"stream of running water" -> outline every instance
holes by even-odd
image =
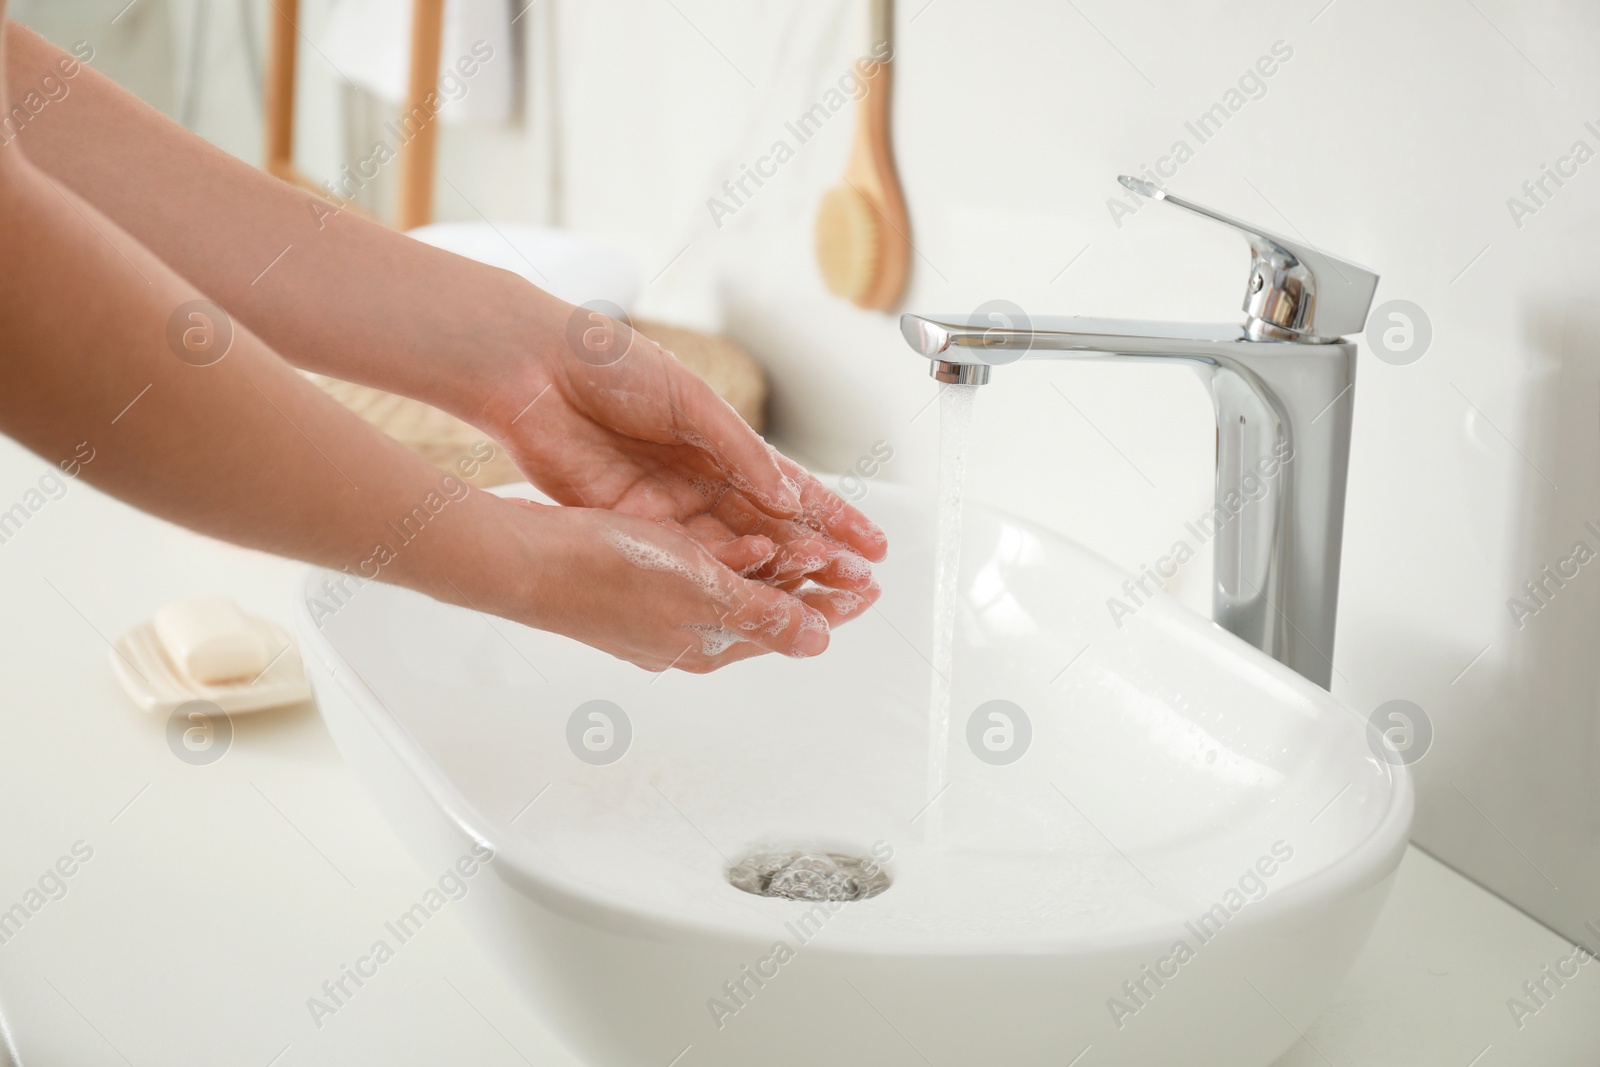
[[[932,621],[933,641],[928,747],[927,794],[930,803],[946,785],[951,743],[952,682],[963,509],[962,494],[965,469],[965,455],[977,385],[947,385],[940,397],[940,441]],[[937,837],[942,824],[937,804],[927,813],[929,837]]]

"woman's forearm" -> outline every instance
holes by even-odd
[[[15,144],[0,148],[0,242],[8,263],[0,298],[0,429],[52,461],[83,457],[82,443],[93,451],[80,476],[136,506],[217,537],[330,566],[358,572],[380,543],[398,544],[395,528],[422,508],[428,530],[381,560],[381,576],[458,603],[476,601],[504,613],[533,553],[527,551],[510,505],[486,494],[441,485],[441,474],[325,397],[247,330],[238,328],[224,357],[211,364],[172,342],[172,323],[200,326],[179,311],[201,294],[93,207],[19,156]]]
[[[74,58],[13,22],[7,35],[8,94],[14,103],[52,75],[63,87],[15,136],[26,157],[59,185],[72,189],[291,362],[303,368],[421,398],[481,425],[480,408],[508,375],[505,353],[532,351],[560,335],[566,306],[514,275],[432,248],[250,167],[162,116],[84,64],[68,79],[57,64]]]

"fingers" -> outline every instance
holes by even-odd
[[[869,561],[880,562],[887,555],[887,537],[881,528],[864,514],[827,488],[818,479],[792,460],[777,454],[780,465],[799,488],[802,505],[798,521],[852,548]]]
[[[786,518],[801,514],[803,506],[800,491],[773,451],[726,402],[701,380],[672,360],[674,369],[671,379],[675,396],[673,403],[676,436],[712,458],[731,482],[768,514]]]
[[[719,563],[738,574],[747,575],[758,571],[772,561],[777,554],[777,548],[769,537],[758,535],[735,535],[726,525],[709,515],[699,515],[676,526],[710,553]]]
[[[736,574],[747,575],[767,564],[776,554],[776,548],[768,538],[757,537],[742,537],[723,543],[712,550],[713,557]]]
[[[781,545],[807,535],[819,535],[847,548],[869,561],[881,561],[887,554],[887,538],[881,529],[861,512],[830,491],[815,476],[775,452],[781,464],[793,472],[793,480],[799,489],[803,505],[800,514],[791,519],[776,518],[740,493],[726,493],[716,503],[713,513],[731,529],[744,533],[762,533]]]
[[[854,549],[798,521],[774,519],[760,512],[739,494],[728,494],[718,504],[713,518],[724,531],[742,531],[747,536],[762,536],[775,546],[774,554],[752,575],[787,587],[807,578],[829,586],[860,589],[871,583],[871,564]]]
[[[812,573],[808,576],[820,585],[841,589],[860,591],[875,585],[870,564],[867,559],[853,552],[836,548],[831,552],[826,565],[820,570]]]
[[[829,644],[832,628],[864,614],[882,593],[865,560],[834,545],[815,541],[818,557],[790,562],[797,570],[787,586],[803,588],[794,593],[766,578],[752,581],[730,576],[722,601],[734,604],[714,623],[683,624],[680,629],[688,632],[683,646],[669,662],[655,657],[635,661],[647,669],[659,671],[675,668],[690,673],[706,673],[739,661],[774,651],[798,659],[820,654]],[[771,542],[763,537],[743,537],[703,546],[720,559],[738,563],[740,547],[754,555],[773,556]],[[842,559],[854,560],[866,580],[858,581],[851,566],[849,577],[835,575],[837,581],[849,581],[856,588],[831,588],[817,584],[814,578],[838,566]],[[701,530],[702,536],[715,536],[708,530]],[[826,562],[816,570],[825,553]]]
[[[754,577],[791,590],[807,578],[827,586],[860,590],[871,583],[871,563],[850,548],[833,541],[799,522],[769,518],[737,493],[725,495],[712,514],[700,514],[667,526],[680,529],[733,571],[748,577]]]
[[[718,394],[660,345],[622,324],[616,324],[626,359],[616,358],[597,367],[590,365],[579,379],[569,374],[569,400],[602,428],[641,441],[690,446],[706,457],[718,472],[771,515],[790,518],[800,513],[802,506],[799,491],[762,440]],[[605,381],[604,389],[594,379],[597,371]]]
[[[772,557],[754,572],[753,576],[775,584],[797,583],[809,575],[826,567],[831,557],[839,549],[825,541],[802,534],[795,540],[786,540],[776,545]]]
[[[860,555],[831,541],[801,535],[797,540],[778,544],[770,558],[754,571],[751,575],[790,589],[807,580],[826,586],[860,591],[872,583],[871,565]]]
[[[778,652],[797,659],[818,655],[828,647],[831,626],[856,617],[877,599],[878,588],[871,580],[869,563],[845,548],[816,537],[780,548],[789,550],[785,558],[769,537],[758,535],[733,536],[721,522],[710,516],[699,516],[683,524],[657,524],[637,532],[625,547],[640,541],[664,550],[659,562],[637,548],[631,555],[655,570],[692,571],[711,583],[700,595],[713,615],[678,622],[670,660],[660,661],[666,649],[658,644],[645,655],[628,657],[647,669],[658,670],[674,667],[696,673],[765,652]],[[852,584],[854,589],[829,589],[815,583],[819,577]],[[794,587],[805,586],[803,596],[781,587],[767,571]],[[704,568],[689,567],[693,556],[704,560]],[[682,557],[685,567],[669,566],[672,557]],[[758,577],[740,576],[741,569]]]
[[[816,656],[828,647],[830,625],[824,612],[792,595],[763,582],[734,577],[730,589],[732,603],[721,619],[720,626],[739,641],[748,642],[762,649],[798,658]]]
[[[678,658],[674,665],[693,672],[712,669],[721,663],[767,650],[800,659],[820,654],[828,646],[830,625],[828,613],[765,581],[747,579],[715,561],[719,555],[736,563],[764,560],[774,551],[770,539],[756,536],[736,537],[708,546],[695,537],[717,541],[714,528],[695,523],[696,529],[653,526],[624,536],[619,530],[620,548],[633,565],[671,573],[699,589],[693,598],[700,606],[677,616],[676,631],[681,637],[669,642]],[[665,649],[658,643],[653,655],[635,661],[651,668]],[[687,638],[687,652],[678,642]]]
[[[824,616],[830,627],[835,627],[865,613],[879,597],[881,591],[876,583],[872,583],[861,592],[813,587],[798,594],[798,599]],[[702,645],[699,656],[685,655],[674,665],[691,673],[707,673],[739,661],[766,654],[772,650],[753,643],[742,641],[715,652],[716,645]]]
[[[797,595],[798,599],[822,613],[831,627],[836,627],[865,613],[880,597],[881,589],[875,581],[860,590],[836,589],[817,586],[801,590]]]

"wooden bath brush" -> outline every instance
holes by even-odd
[[[894,166],[889,135],[893,0],[872,0],[872,52],[856,69],[866,88],[857,105],[857,127],[843,182],[826,193],[821,201],[815,227],[816,256],[827,287],[832,292],[864,308],[885,309],[894,306],[903,291],[909,267],[909,222]]]

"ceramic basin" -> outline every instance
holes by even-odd
[[[1115,620],[1106,607],[1128,576],[1064,538],[996,511],[971,507],[964,525],[948,786],[930,795],[926,775],[933,517],[929,503],[891,485],[873,485],[864,506],[891,534],[881,602],[813,661],[760,657],[709,676],[651,675],[570,641],[377,584],[329,592],[327,571],[309,574],[297,623],[321,710],[342,752],[429,871],[471,870],[448,900],[579,1061],[592,1065],[933,1065],[1269,1064],[1321,1010],[1374,926],[1405,844],[1413,803],[1408,773],[1379,756],[1363,719],[1313,684],[1162,596]],[[757,850],[814,847],[883,860],[893,884],[874,899],[822,905],[753,895],[728,884],[728,865]]]

